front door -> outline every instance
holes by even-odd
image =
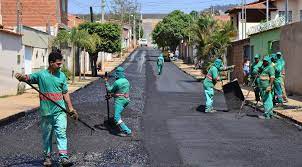
[[[25,69],[25,74],[31,74],[32,72],[32,60],[33,48],[31,47],[25,46],[25,57],[24,64],[25,62],[25,67],[24,71]]]

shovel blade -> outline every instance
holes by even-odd
[[[241,106],[242,102],[245,99],[239,84],[237,79],[234,80],[224,85],[223,84],[223,89],[225,100],[229,111],[230,110],[239,110]]]

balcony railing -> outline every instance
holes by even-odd
[[[259,25],[251,27],[248,31],[247,34],[250,35],[265,31],[276,28],[280,27],[284,25],[285,25],[285,17],[278,17],[275,19],[267,22],[261,23]]]

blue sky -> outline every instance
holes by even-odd
[[[181,9],[183,11],[188,13],[193,10],[198,10],[196,11],[202,10],[211,6],[212,5],[234,4],[238,4],[241,3],[241,0],[137,0],[138,2],[142,4],[142,12],[145,13],[168,13],[172,11],[177,9]],[[100,12],[101,0],[70,0],[68,1],[69,5],[69,13],[89,13],[89,6],[93,6],[94,13],[98,13]],[[106,0],[107,3],[106,8],[106,12],[109,12],[111,9],[110,0]],[[253,0],[245,0],[248,2],[255,1]]]

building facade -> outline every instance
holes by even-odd
[[[28,26],[42,31],[47,32],[52,35],[56,35],[59,28],[66,28],[68,24],[68,17],[67,13],[68,5],[68,0],[39,0],[39,2],[32,0],[1,0],[0,14],[0,18],[2,18],[2,24],[6,27],[10,27],[16,30],[16,29],[22,25]]]
[[[266,3],[263,1],[257,1],[255,2],[249,3],[244,6],[237,6],[233,8],[226,11],[226,13],[228,13],[231,18],[231,22],[237,32],[237,35],[236,40],[240,40],[243,39],[248,38],[248,32],[250,28],[260,24],[262,21],[266,20]],[[269,11],[271,12],[277,10],[275,6],[271,3],[270,2]]]
[[[302,20],[302,0],[288,0],[288,20],[290,23],[293,22],[301,22]],[[276,11],[272,11],[271,14],[271,19],[275,19],[278,17],[283,17],[285,16],[286,0],[274,0],[272,2],[277,9]]]
[[[9,95],[15,95],[17,92],[19,81],[15,79],[15,77],[14,76],[16,72],[21,72],[21,74],[24,70],[23,66],[24,66],[23,56],[22,39],[22,35],[7,30],[1,29],[0,30],[0,84],[0,96]]]

